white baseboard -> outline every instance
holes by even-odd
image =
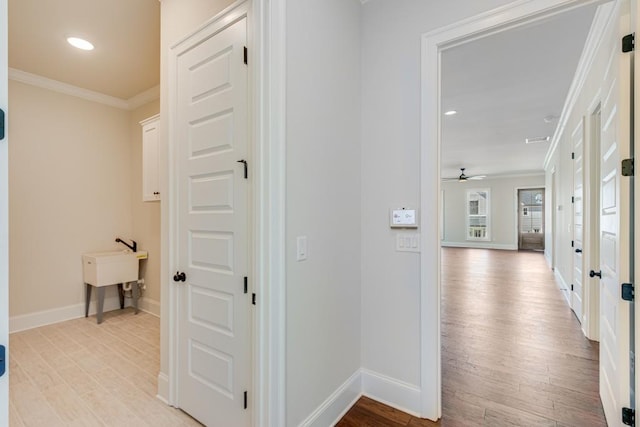
[[[388,405],[417,417],[421,417],[421,389],[415,386],[363,368],[361,372],[363,395],[380,402]]]
[[[441,244],[442,247],[448,247],[471,248],[487,249],[508,250],[518,250],[517,245],[511,244],[504,244],[488,242],[452,242],[442,241]]]
[[[83,317],[85,313],[85,303],[81,303],[63,307],[10,317],[9,322],[9,332],[12,333]],[[160,306],[159,302],[142,297],[139,301],[139,309],[159,317],[160,310]],[[105,297],[104,306],[104,312],[121,309],[118,296],[111,297]],[[90,305],[89,315],[96,315],[96,305],[94,299]],[[125,306],[131,306],[131,299],[125,299]]]
[[[569,306],[571,306],[570,297],[570,287],[564,279],[563,277],[557,268],[555,269],[554,270],[554,276],[559,289],[561,290],[563,295]]]
[[[160,316],[160,302],[144,297],[141,299],[139,299],[139,309],[155,316],[159,318]]]
[[[169,378],[167,374],[160,372],[157,379],[158,385],[158,392],[156,397],[164,403],[169,405]]]
[[[320,405],[307,419],[300,423],[299,427],[321,427],[332,426],[336,424],[362,395],[361,374],[360,370],[358,370]]]

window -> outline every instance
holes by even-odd
[[[467,240],[490,240],[490,201],[488,189],[471,189],[467,191]]]

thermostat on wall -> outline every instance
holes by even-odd
[[[397,209],[392,209],[390,216],[390,226],[398,228],[417,228],[418,226],[417,210],[408,208],[399,208]]]

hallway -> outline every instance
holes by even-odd
[[[598,344],[585,339],[577,320],[565,301],[541,253],[457,248],[442,248],[442,365],[443,387],[443,426],[520,426],[591,427],[606,426],[598,392]],[[433,425],[362,398],[338,425],[344,426],[357,425],[389,426],[412,425]]]
[[[580,329],[579,323],[563,298],[542,253],[444,248],[442,252],[442,320],[443,411],[446,418],[456,418],[476,422],[483,417],[487,425],[501,425],[509,421],[517,425],[548,425],[579,426],[606,426],[598,392],[598,344],[586,339]]]

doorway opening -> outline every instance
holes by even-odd
[[[515,6],[491,15],[482,17],[457,26],[451,26],[423,35],[423,79],[422,104],[425,118],[422,123],[422,155],[421,170],[423,218],[441,216],[440,207],[432,203],[440,192],[442,179],[454,175],[445,169],[453,167],[445,164],[443,155],[447,138],[445,124],[452,117],[444,118],[443,112],[455,109],[444,102],[443,80],[450,75],[443,67],[443,55],[463,45],[483,39],[487,36],[506,32],[518,28],[530,27],[550,17],[556,17],[567,11],[574,11],[585,5],[594,5],[594,2],[579,2],[575,1],[549,8],[540,2],[527,9]],[[446,273],[440,269],[442,255],[440,245],[435,243],[423,249],[421,260],[422,280],[422,291],[421,302],[423,335],[422,358],[423,414],[433,419],[431,415],[441,416],[442,403],[440,393],[442,381],[441,370],[443,357],[440,353],[440,315],[441,279]],[[471,169],[470,164],[463,156],[471,157],[474,162],[479,158],[471,154],[474,148],[471,144],[457,147],[454,154],[459,162],[465,162],[464,167]],[[555,174],[553,183],[552,202],[556,202],[554,217],[566,217],[562,204],[558,203],[558,184],[562,182],[562,176]],[[437,233],[441,223],[429,224],[423,221],[422,234],[427,242],[427,236]],[[500,174],[475,167],[473,175],[487,175],[491,180]],[[493,158],[504,162],[507,157],[503,147],[493,152]],[[494,129],[505,124],[506,120],[494,120]],[[521,175],[515,173],[506,177],[522,176],[527,172],[520,168]],[[512,232],[518,229],[518,222],[510,224]],[[440,221],[445,217],[451,223],[450,213],[446,211]],[[512,236],[511,244],[517,249],[516,236]],[[486,102],[484,107],[488,109],[487,103],[494,98],[483,97]],[[554,246],[553,236],[549,235],[549,245]],[[469,62],[469,55],[460,55],[465,61]],[[515,184],[511,183],[511,197],[513,197]],[[458,85],[461,93],[470,91]],[[545,235],[546,227],[541,227],[541,235]],[[478,119],[478,114],[472,114],[473,119]],[[462,116],[458,115],[454,120],[461,120]],[[498,244],[492,243],[490,247],[495,248]],[[544,184],[534,188],[544,188]],[[438,285],[432,287],[434,280]],[[479,137],[480,133],[476,132],[475,136]],[[551,259],[547,262],[555,264]],[[476,139],[476,146],[480,145]]]
[[[518,249],[523,250],[544,251],[545,246],[544,235],[545,221],[544,217],[545,207],[545,188],[538,188],[536,189],[518,189]]]

